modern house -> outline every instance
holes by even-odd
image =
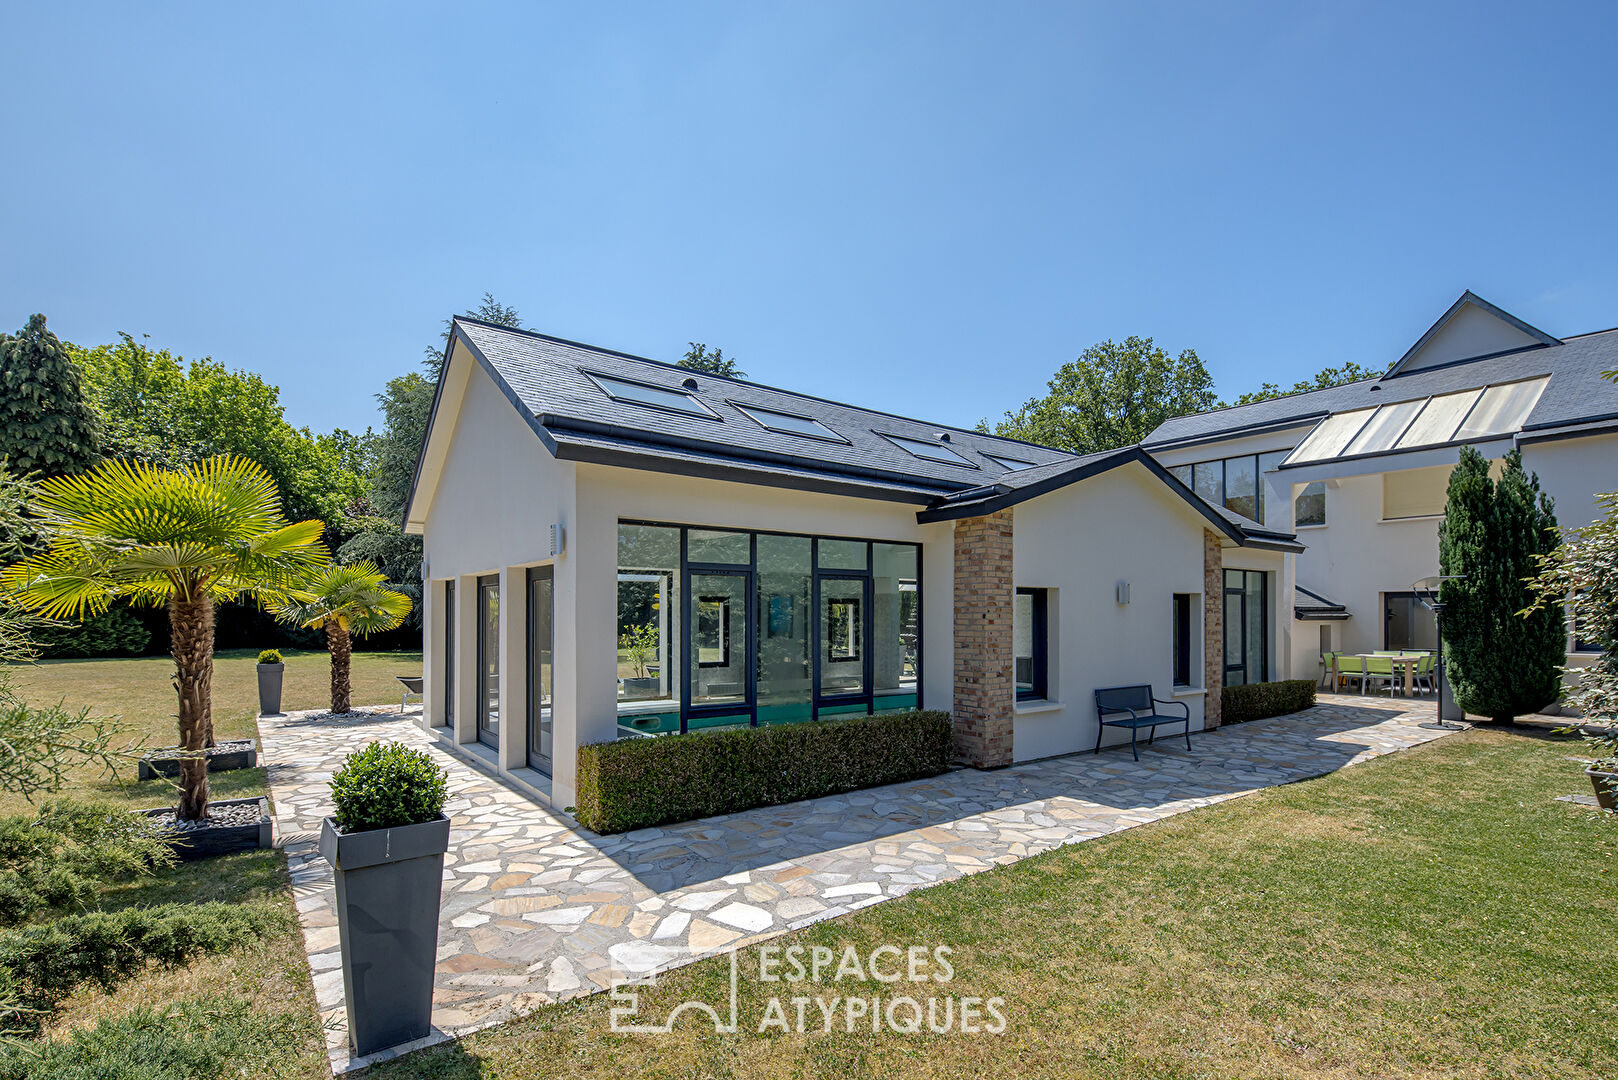
[[[1306,548],[1295,560],[1295,583],[1286,596],[1290,617],[1278,627],[1295,676],[1317,673],[1323,651],[1434,647],[1434,618],[1413,596],[1412,583],[1438,573],[1437,530],[1444,510],[1448,478],[1462,446],[1471,445],[1497,461],[1514,447],[1550,495],[1563,528],[1577,528],[1600,516],[1594,495],[1618,489],[1618,385],[1601,374],[1618,368],[1618,329],[1556,339],[1467,291],[1379,378],[1176,419],[1163,423],[1142,446],[1205,499],[1296,537]],[[1569,664],[1579,666],[1594,658],[1569,627]]]
[[[855,407],[465,318],[455,320],[404,527],[424,537],[425,723],[559,807],[574,802],[576,747],[589,742],[922,707],[952,711],[960,756],[982,768],[1094,748],[1098,739],[1093,689],[1141,682],[1189,707],[1193,729],[1218,723],[1221,685],[1284,676],[1298,545],[1289,525],[1265,527],[1223,497],[1211,502],[1137,446],[1085,457]]]

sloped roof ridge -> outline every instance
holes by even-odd
[[[453,316],[454,321],[471,323],[498,331],[528,336],[551,343],[598,353],[683,373],[687,376],[700,376],[775,393],[911,423],[1002,442],[1012,446],[1024,446],[1052,453],[1076,456],[1070,451],[974,429],[895,413],[745,379],[716,375],[684,367],[676,363],[658,360],[524,328],[507,326],[470,316]]]

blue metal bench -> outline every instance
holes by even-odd
[[[1182,724],[1188,750],[1192,748],[1189,739],[1189,707],[1183,702],[1154,698],[1150,684],[1096,689],[1095,694],[1099,725],[1095,753],[1099,754],[1106,727],[1128,728],[1131,732],[1131,746],[1135,760],[1139,761],[1138,746],[1138,731],[1143,728],[1150,728],[1148,746],[1155,740],[1156,726]],[[1165,715],[1155,711],[1158,705],[1181,708],[1183,716]]]

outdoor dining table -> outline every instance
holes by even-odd
[[[1333,657],[1333,672],[1332,687],[1337,687],[1341,675],[1340,660],[1345,657],[1366,660],[1374,659],[1381,660],[1390,660],[1396,672],[1402,669],[1404,680],[1404,693],[1407,697],[1415,695],[1415,674],[1420,661],[1424,657],[1417,655],[1358,654],[1343,653]]]

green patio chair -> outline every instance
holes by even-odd
[[[1373,680],[1386,682],[1391,696],[1395,684],[1399,678],[1395,671],[1392,654],[1373,654],[1365,659],[1365,667],[1361,679],[1361,692],[1363,697],[1367,683]]]
[[[1332,690],[1336,689],[1333,678],[1333,663],[1336,653],[1329,651],[1321,654],[1322,672],[1319,686],[1324,689]]]

